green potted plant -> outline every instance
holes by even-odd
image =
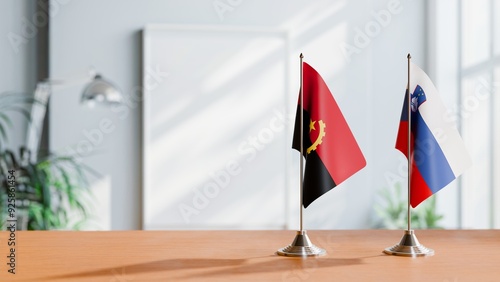
[[[407,206],[408,208],[406,193],[403,196],[401,183],[397,182],[394,186],[394,189],[385,189],[381,191],[379,201],[375,206],[375,210],[377,217],[375,225],[376,228],[401,229],[407,229]],[[436,196],[435,194],[417,207],[411,210],[411,222],[412,228],[419,229],[441,229],[440,221],[443,219],[443,215],[439,214],[436,209]]]
[[[13,94],[0,94],[0,198],[2,203],[7,203],[9,198],[15,199],[15,204],[14,213],[9,213],[8,205],[2,204],[1,213],[1,222],[3,227],[9,216],[15,215],[18,219],[18,229],[39,230],[66,229],[78,229],[88,217],[86,201],[90,194],[86,173],[93,171],[81,163],[77,162],[74,156],[50,154],[40,157],[35,161],[31,157],[31,152],[21,145],[17,153],[3,146],[8,137],[8,129],[12,128],[12,122],[7,112],[18,112],[30,121],[30,113],[26,108],[35,101],[29,97]],[[15,193],[12,195],[12,187],[15,187]]]

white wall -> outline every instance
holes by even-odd
[[[305,213],[306,228],[353,229],[370,227],[374,201],[377,191],[388,185],[384,176],[391,172],[397,174],[402,157],[393,147],[397,129],[406,80],[406,53],[411,52],[415,62],[425,68],[425,1],[398,0],[356,1],[227,1],[223,0],[173,1],[146,0],[140,1],[106,0],[71,1],[53,0],[52,5],[59,4],[60,8],[52,19],[50,33],[50,61],[51,75],[55,77],[72,77],[92,66],[120,86],[129,102],[127,110],[119,114],[104,108],[90,110],[78,104],[81,89],[77,86],[55,92],[52,97],[50,119],[51,128],[50,143],[53,149],[65,150],[70,144],[84,151],[84,161],[101,173],[102,177],[94,179],[95,213],[98,217],[94,229],[139,229],[141,225],[141,126],[140,99],[135,99],[141,76],[141,29],[149,23],[245,26],[283,28],[291,34],[291,54],[305,53],[308,62],[320,72],[330,87],[365,155],[368,163],[367,167],[337,188],[320,198]],[[113,132],[105,133],[99,129],[99,123],[106,118],[113,124]],[[391,10],[390,19],[386,17],[380,24],[375,21],[380,10]],[[354,53],[346,57],[340,49],[348,43]],[[214,6],[225,2],[226,11],[218,13]],[[290,94],[294,100],[299,86],[296,81]],[[372,36],[362,37],[360,30],[370,29]],[[196,61],[185,60],[187,64],[197,67]],[[297,65],[294,56],[290,65]],[[296,222],[296,216],[290,220]],[[241,138],[247,137],[243,132]]]
[[[36,38],[37,30],[29,28],[32,18],[36,10],[34,1],[5,0],[0,2],[0,93],[5,92],[27,93],[31,95],[35,87],[36,81]],[[18,146],[24,143],[24,139],[26,128],[26,120],[19,115],[13,114],[11,116],[14,121],[14,125],[12,129],[9,133],[9,147],[17,151]]]

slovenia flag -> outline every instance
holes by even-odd
[[[412,156],[411,173],[410,203],[413,208],[450,183],[473,164],[454,123],[445,120],[446,109],[434,85],[425,72],[411,62],[410,69],[410,77],[411,105],[411,152]],[[408,118],[407,91],[404,102],[396,143],[396,148],[408,157]]]

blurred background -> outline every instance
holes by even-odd
[[[5,220],[9,185],[5,180],[10,166],[16,169],[18,185],[18,217],[24,215],[27,229],[129,230],[141,229],[297,229],[299,212],[299,153],[290,149],[299,84],[299,54],[322,75],[340,107],[367,160],[367,166],[340,185],[317,200],[304,211],[304,228],[309,229],[343,229],[406,228],[406,160],[394,147],[406,83],[407,53],[432,78],[447,107],[446,117],[456,122],[474,163],[471,169],[412,212],[416,228],[482,229],[500,228],[500,48],[500,2],[492,0],[406,0],[346,1],[181,0],[1,0],[0,5],[0,121],[2,160],[2,218]],[[88,101],[82,96],[97,71],[106,81],[106,93]]]

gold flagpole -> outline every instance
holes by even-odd
[[[411,130],[412,126],[411,121],[411,115],[412,111],[411,106],[411,94],[410,73],[411,55],[408,53],[407,57],[408,61],[408,77],[406,95],[407,93],[407,101],[408,127],[408,144],[407,142],[408,150],[408,187],[407,220],[407,228],[399,244],[389,247],[384,250],[384,253],[392,255],[416,257],[425,256],[430,256],[434,255],[434,250],[427,248],[421,244],[419,242],[411,227],[411,209],[410,205],[411,193],[411,170],[413,155],[412,157],[411,144]]]
[[[303,122],[304,114],[304,102],[303,79],[303,55],[301,52],[300,57],[300,105],[300,161],[300,201],[300,228],[296,235],[292,244],[278,250],[276,254],[283,256],[301,257],[314,256],[318,256],[326,254],[326,251],[312,244],[306,232],[303,228],[303,198],[304,166],[304,120]]]

